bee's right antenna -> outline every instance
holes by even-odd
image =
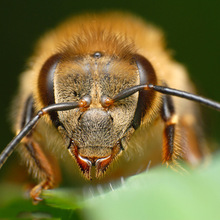
[[[80,107],[83,107],[87,105],[86,100],[82,100],[79,102],[75,102],[63,103],[53,104],[41,109],[37,114],[37,115],[32,118],[23,128],[18,134],[18,135],[13,138],[12,140],[6,147],[0,155],[0,169],[11,154],[14,150],[17,145],[32,129],[36,124],[41,117],[46,114],[50,112],[57,111],[64,111],[69,110]]]

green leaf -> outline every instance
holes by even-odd
[[[58,189],[54,190],[44,190],[41,196],[47,205],[51,206],[52,207],[63,209],[70,209],[74,210],[80,208],[80,206],[74,190],[66,189]]]
[[[34,206],[32,202],[24,197],[23,192],[19,186],[14,186],[0,185],[0,218],[44,219],[70,219],[113,220],[148,219],[191,220],[220,219],[220,210],[219,206],[220,202],[220,156],[214,158],[212,162],[206,166],[201,166],[194,170],[187,168],[190,172],[182,174],[165,167],[154,168],[144,173],[129,178],[122,183],[116,182],[106,185],[88,188],[88,193],[86,197],[79,194],[79,190],[62,188],[53,190],[45,190],[42,194],[44,201]]]
[[[153,169],[147,173],[144,173],[130,178],[123,186],[103,195],[97,196],[88,200],[85,205],[89,211],[88,219],[101,220],[105,219],[106,220],[119,220],[124,219],[128,220],[139,219],[151,219],[188,220],[192,219],[195,220],[220,219],[220,210],[219,206],[220,202],[220,162],[219,157],[208,167],[202,167],[198,170],[192,171],[185,175],[181,175],[169,169],[161,168]]]
[[[52,191],[48,190],[43,193],[45,200],[36,205],[33,205],[30,199],[25,198],[24,191],[20,186],[14,185],[5,185],[0,185],[0,219],[4,218],[17,219],[68,219],[82,219],[75,201],[76,199],[72,197],[71,201],[66,199],[67,197],[65,196],[67,192],[64,190],[58,191],[60,190],[54,190]]]

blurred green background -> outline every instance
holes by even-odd
[[[38,38],[49,29],[54,27],[63,20],[72,15],[82,12],[108,10],[112,9],[129,11],[135,13],[140,16],[162,28],[165,32],[169,48],[172,48],[175,52],[175,58],[180,62],[186,65],[190,73],[191,77],[198,89],[199,93],[216,100],[220,101],[220,83],[220,45],[219,41],[220,37],[220,0],[186,0],[182,1],[170,0],[165,1],[161,0],[113,0],[109,1],[91,0],[78,1],[70,0],[20,0],[15,1],[1,0],[0,5],[0,69],[1,73],[0,88],[0,95],[1,103],[0,114],[1,118],[0,129],[0,149],[4,148],[13,136],[10,130],[10,124],[8,118],[11,101],[18,88],[18,76],[25,68],[25,64],[27,59],[32,53],[33,46]],[[219,129],[220,127],[220,117],[219,113],[202,107],[204,114],[204,124],[207,134],[210,139],[220,143]]]

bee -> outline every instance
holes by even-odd
[[[197,105],[185,99],[196,101],[219,110],[220,104],[211,100],[194,95],[195,89],[188,76],[186,69],[180,64],[174,60],[165,46],[163,34],[159,29],[130,14],[115,12],[108,13],[90,14],[77,16],[67,21],[48,33],[40,40],[30,61],[27,70],[22,74],[20,88],[12,106],[13,124],[13,129],[16,135],[0,156],[0,167],[4,164],[11,153],[17,148],[22,160],[26,162],[29,169],[33,176],[37,178],[38,184],[31,190],[30,195],[35,202],[41,200],[40,194],[43,189],[54,188],[60,182],[60,175],[58,158],[62,155],[68,168],[74,167],[68,175],[74,177],[80,174],[87,180],[92,180],[98,183],[132,175],[145,169],[150,162],[154,165],[162,162],[176,167],[180,159],[196,165],[207,154],[207,149],[199,119],[200,113]]]

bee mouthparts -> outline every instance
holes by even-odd
[[[74,144],[68,148],[70,153],[75,159],[84,177],[89,180],[92,180],[91,174],[91,170],[92,166],[95,166],[96,171],[96,175],[95,176],[97,179],[102,177],[107,169],[111,163],[115,158],[120,153],[122,148],[121,149],[120,144],[116,144],[112,149],[111,147],[111,154],[108,155],[104,157],[94,156],[84,156],[80,155],[79,150],[79,148]]]

